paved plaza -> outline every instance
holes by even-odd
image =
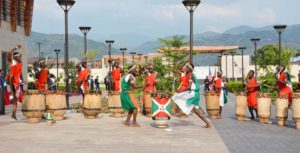
[[[21,121],[15,121],[10,118],[11,107],[7,107],[7,115],[0,117],[0,142],[1,152],[13,152],[17,153],[22,152],[26,153],[37,152],[66,152],[76,153],[87,152],[116,153],[120,152],[125,153],[129,152],[146,153],[160,152],[177,153],[191,153],[195,152],[212,153],[225,153],[229,152],[236,153],[295,153],[299,152],[300,148],[300,132],[294,129],[294,124],[289,117],[289,127],[280,127],[275,124],[262,124],[257,121],[236,121],[234,117],[234,97],[231,93],[229,97],[229,103],[224,107],[224,120],[212,120],[214,127],[210,129],[201,128],[205,124],[194,115],[187,118],[181,118],[173,117],[169,123],[168,129],[157,129],[152,120],[139,114],[138,119],[142,127],[141,128],[125,127],[123,125],[125,118],[113,118],[108,114],[102,114],[101,118],[89,120],[84,118],[82,114],[74,112],[70,112],[66,114],[66,119],[58,122],[54,125],[49,127],[44,120],[38,124],[27,124],[25,119],[19,111],[18,117]],[[205,101],[202,94],[201,99],[201,104],[205,109]],[[74,101],[79,97],[70,99]],[[275,122],[273,114],[272,122]]]

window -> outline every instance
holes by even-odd
[[[2,10],[1,14],[2,18],[0,19],[7,20],[7,11],[6,4],[6,0],[2,0],[2,9],[0,10]]]
[[[17,13],[18,16],[17,17],[18,25],[21,26],[22,16],[22,3],[23,5],[22,1],[24,0],[18,0],[18,5],[17,10],[18,8],[18,15]]]

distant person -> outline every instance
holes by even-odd
[[[298,77],[298,82],[300,82],[300,72],[299,70]]]
[[[205,87],[205,91],[209,91],[209,88],[210,82],[208,78],[208,77],[207,75],[204,81]]]
[[[259,93],[259,84],[257,78],[253,75],[255,74],[253,70],[250,70],[248,74],[248,78],[247,81],[244,82],[245,87],[246,85],[247,90],[247,94],[248,108],[251,115],[251,118],[249,119],[253,120],[255,119],[254,112],[253,112],[254,110],[256,114],[256,118],[258,118],[257,103],[257,93]]]
[[[55,76],[52,74],[51,73],[48,79],[49,89],[50,90],[57,90]]]
[[[2,100],[4,100],[5,104],[5,105],[9,105],[10,104],[9,93],[7,89],[7,85],[5,79],[4,72],[1,68],[0,70],[0,87],[3,93],[3,97],[4,95],[3,99],[1,97],[1,101]]]
[[[112,80],[111,73],[108,73],[106,77],[104,79],[105,86],[107,91],[111,91],[112,85]]]
[[[92,75],[90,78],[90,90],[93,91],[94,91],[94,80]]]
[[[100,85],[99,81],[99,77],[98,75],[95,79],[96,90],[97,92],[100,91]]]

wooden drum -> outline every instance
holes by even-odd
[[[108,96],[108,100],[109,104],[108,103],[109,107],[109,110],[113,113],[113,117],[119,118],[123,116],[121,115],[125,112],[124,111],[122,107],[120,95],[120,92],[114,92],[114,93]]]
[[[62,120],[65,113],[66,113],[67,107],[65,93],[65,91],[46,91],[46,112],[53,114],[53,120],[58,121],[58,120]]]
[[[27,122],[32,124],[37,123],[38,123],[41,117],[45,112],[45,96],[43,92],[35,90],[31,90],[24,92],[24,102],[22,105],[22,112],[25,117],[27,117]]]
[[[236,103],[235,108],[236,116],[237,120],[241,121],[244,120],[246,114],[246,110],[248,105],[247,96],[245,92],[240,92],[236,94]]]
[[[219,98],[219,94],[215,93],[217,92],[211,91],[210,92],[206,92],[205,94],[206,104],[206,108],[208,115],[209,113],[210,118],[215,119],[216,119],[220,112],[220,105]]]
[[[288,115],[288,110],[289,104],[288,95],[278,95],[276,99],[276,116],[277,122],[279,126],[285,126],[287,121]]]
[[[258,100],[258,113],[260,120],[261,123],[268,123],[269,121],[269,119],[271,115],[271,94],[269,93],[259,93],[257,94]]]
[[[152,114],[152,100],[151,93],[149,92],[144,92],[143,95],[144,101],[144,106],[145,104],[144,108],[146,113],[146,115],[150,117]]]
[[[98,117],[96,116],[101,112],[102,104],[102,97],[100,92],[86,92],[85,95],[83,105],[83,114],[84,114],[86,118],[90,119],[94,119]]]
[[[292,116],[296,126],[296,129],[300,129],[300,93],[297,93],[293,94],[292,110]]]
[[[159,128],[164,128],[168,126],[168,120],[170,120],[171,116],[171,102],[170,98],[168,98],[163,94],[161,94],[161,96],[157,96],[152,99],[152,110],[151,108],[152,119],[155,120],[156,126]]]

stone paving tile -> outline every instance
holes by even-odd
[[[290,116],[289,115],[288,127],[279,127],[276,123],[274,105],[272,108],[272,118],[273,124],[262,124],[257,121],[239,121],[235,120],[235,98],[233,94],[230,94],[229,99],[229,103],[225,105],[223,112],[224,120],[211,120],[230,152],[235,153],[291,153],[300,153],[300,131],[295,129],[295,125]],[[204,109],[205,107],[205,99],[201,97],[201,104]],[[291,111],[288,113],[291,114]]]
[[[123,126],[124,118],[112,118],[106,114],[101,118],[93,120],[84,119],[83,115],[78,113],[70,113],[66,114],[66,120],[60,121],[49,128],[44,121],[38,124],[31,125],[26,123],[25,118],[23,118],[19,121],[13,121],[8,114],[4,116],[0,116],[0,144],[1,152],[17,153],[21,152],[26,153],[44,152],[49,153],[58,152],[69,153],[67,152],[78,153],[100,152],[103,153],[130,153],[134,152],[141,153],[191,153],[197,152],[218,153],[228,153],[229,151],[214,128],[208,129],[200,128],[205,125],[197,117],[193,115],[186,119],[176,118],[172,118],[169,124],[173,132],[168,132],[163,129],[159,129],[155,128],[152,120],[139,114],[138,119],[142,127],[140,128],[127,128]],[[18,116],[21,117],[20,111]]]

